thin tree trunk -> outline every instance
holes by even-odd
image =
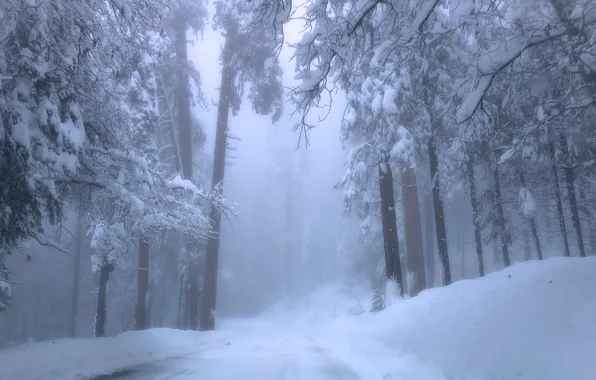
[[[81,215],[81,208],[79,204],[79,208],[77,218],[75,251],[74,252],[73,277],[70,323],[70,336],[75,339],[76,333],[78,307],[80,288],[80,276],[81,256],[81,252],[84,238],[83,229],[83,219]]]
[[[424,207],[425,209],[425,246],[427,273],[426,277],[427,279],[427,288],[430,288],[434,287],[435,275],[435,267],[434,244],[434,215],[432,199],[432,192],[425,195]]]
[[[183,309],[184,297],[183,280],[183,276],[181,273],[180,280],[178,294],[178,303],[177,322],[177,326],[179,329],[183,329]]]
[[[435,216],[435,223],[439,257],[440,258],[443,270],[443,285],[447,285],[451,284],[451,276],[450,263],[448,251],[448,245],[443,204],[441,197],[439,176],[438,173],[438,159],[434,143],[431,139],[428,143],[428,146],[431,178],[433,182],[433,186],[432,190],[433,196],[433,201]]]
[[[199,313],[200,291],[200,286],[198,273],[197,269],[198,265],[198,259],[197,255],[192,255],[189,261],[189,288],[188,315],[188,319],[189,329],[194,330],[199,330]],[[189,248],[191,248],[191,242],[188,243]]]
[[[465,279],[466,277],[466,255],[465,242],[465,238],[460,227],[457,231],[458,239],[458,250],[460,251],[461,257],[461,279]]]
[[[230,54],[230,42],[227,38],[224,50],[224,66],[222,74],[219,101],[213,165],[212,187],[219,194],[223,194],[223,183],[225,171],[225,160],[227,144],[228,121],[230,104],[233,89],[232,87],[235,75],[228,66],[228,57]],[[220,237],[221,218],[220,211],[212,205],[210,208],[210,216],[212,232],[207,242],[205,265],[205,272],[203,280],[203,295],[201,304],[200,323],[200,330],[215,330],[215,319],[217,284],[218,256]]]
[[[188,305],[188,285],[187,278],[188,272],[186,267],[180,275],[179,305],[178,314],[178,321],[180,329],[186,330],[189,328]]]
[[[508,248],[509,240],[506,236],[510,236],[506,233],[505,226],[505,220],[503,208],[503,204],[498,164],[495,164],[493,172],[493,178],[495,195],[495,199],[497,215],[495,221],[497,228],[501,241],[501,245],[503,261],[504,265],[507,267],[511,265],[509,252]]]
[[[498,269],[499,260],[500,252],[498,245],[498,232],[493,231],[494,235],[491,240],[492,240],[493,261],[493,265],[495,266],[495,269]]]
[[[100,275],[99,282],[98,297],[95,320],[94,337],[104,337],[105,335],[106,322],[107,312],[107,295],[109,283],[109,279],[110,273],[114,271],[115,268],[113,264],[108,263],[104,263],[100,269]]]
[[[576,231],[580,257],[584,257],[586,256],[580,219],[579,212],[575,190],[575,174],[572,168],[565,164],[564,169],[564,173],[567,186],[568,198],[571,210],[573,225]],[[569,154],[567,142],[565,135],[561,134],[560,136],[562,153],[566,156]]]
[[[382,224],[384,245],[385,263],[387,279],[396,282],[399,287],[400,295],[403,296],[404,292],[403,285],[403,281],[399,248],[397,230],[397,221],[395,207],[395,202],[393,190],[393,181],[392,172],[389,164],[385,163],[383,168],[379,165],[379,184],[381,203],[381,208]]]
[[[485,275],[482,240],[481,235],[481,230],[479,216],[477,194],[476,184],[474,172],[474,163],[471,157],[466,161],[468,179],[470,190],[470,199],[472,211],[472,218],[474,229],[475,244],[478,264],[478,272],[480,277]]]
[[[186,23],[185,16],[182,16],[176,29],[176,54],[178,63],[180,67],[177,74],[177,103],[178,111],[179,141],[180,159],[182,167],[182,173],[185,179],[191,180],[193,172],[192,165],[192,132],[190,102],[190,94],[188,80],[188,72],[186,68],[188,64],[186,30]]]
[[[529,235],[527,229],[524,229],[523,235],[524,245],[525,260],[527,261],[531,260],[531,251]]]
[[[579,207],[584,216],[583,220],[587,221],[589,234],[588,240],[592,254],[596,253],[596,235],[594,234],[595,226],[594,213],[590,209],[589,204],[586,197],[585,190],[586,186],[585,181],[580,178],[579,188],[578,190],[580,199],[580,203],[584,206]]]
[[[146,239],[142,238],[139,245],[138,260],[138,280],[137,303],[135,317],[135,330],[143,330],[149,328],[149,321],[147,307],[147,301],[149,282],[149,244]]]
[[[402,170],[402,192],[405,224],[404,226],[405,232],[407,263],[408,272],[412,274],[412,282],[409,287],[409,294],[412,298],[426,288],[425,265],[423,246],[421,223],[418,195],[418,189],[414,172],[411,168],[407,167]]]
[[[563,240],[564,246],[564,253],[566,257],[570,257],[570,251],[566,227],[565,219],[563,211],[562,200],[559,178],[556,163],[556,154],[554,142],[550,140],[549,146],[551,157],[551,169],[554,179],[554,183],[555,199],[556,203],[559,222],[560,229]]]
[[[537,229],[537,226],[536,221],[534,215],[530,215],[529,217],[529,221],[531,229],[531,231],[534,241],[538,258],[539,260],[543,260],[543,256],[539,237]],[[520,174],[519,172],[521,185],[525,188],[526,188],[526,184],[524,176],[520,168]]]

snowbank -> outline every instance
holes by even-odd
[[[343,289],[338,286],[323,288],[308,297],[280,303],[258,318],[225,321],[216,332],[205,333],[162,329],[126,333],[113,338],[95,339],[64,339],[51,342],[25,344],[0,351],[0,380],[74,380],[173,357],[192,355],[192,366],[199,357],[205,372],[215,374],[235,363],[243,363],[248,372],[253,365],[271,369],[274,364],[283,360],[309,367],[321,361],[339,364],[333,368],[348,368],[365,380],[596,380],[596,296],[596,258],[553,258],[541,262],[535,261],[516,264],[505,270],[480,279],[461,281],[447,287],[425,291],[413,299],[401,300],[391,297],[391,306],[381,313],[370,313],[371,295],[363,289]]]
[[[63,339],[45,342],[27,343],[0,351],[0,380],[78,380],[113,372],[117,370],[166,358],[179,357],[195,352],[224,346],[227,342],[222,334],[203,333],[170,329],[153,329],[139,332],[127,332],[115,337],[92,339],[93,338]]]
[[[358,369],[363,379],[406,379],[429,380],[433,379],[534,380],[592,380],[596,378],[596,258],[555,258],[542,261],[524,262],[480,279],[461,281],[447,287],[425,291],[415,298],[394,304],[381,313],[367,313],[357,316],[348,315],[346,303],[355,305],[354,298],[338,292],[321,297],[326,291],[321,291],[308,302],[297,303],[298,309],[292,313],[287,309],[283,312],[287,315],[295,314],[294,323],[300,324],[300,307],[321,303],[327,315],[332,304],[343,304],[343,316],[337,316],[332,324],[313,324],[313,318],[302,320],[305,330],[309,329],[321,345],[328,347],[338,356]],[[370,300],[364,307],[370,308]]]

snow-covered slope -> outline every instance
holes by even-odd
[[[555,258],[543,261],[522,263],[480,279],[458,282],[448,287],[426,291],[413,299],[404,300],[392,299],[392,305],[381,313],[369,313],[370,295],[352,290],[351,294],[337,287],[324,288],[304,299],[283,302],[256,319],[227,321],[218,332],[206,333],[188,332],[165,329],[126,333],[114,338],[63,340],[23,345],[0,351],[0,380],[71,380],[171,357],[190,355],[185,365],[200,362],[196,373],[191,370],[189,379],[204,373],[203,380],[211,380],[221,363],[242,362],[249,371],[252,361],[273,373],[274,364],[282,368],[290,363],[332,362],[365,380],[389,379],[404,380],[591,380],[596,379],[596,299],[596,258],[576,259]],[[224,373],[216,380],[226,380]]]
[[[359,367],[364,379],[415,379],[552,380],[596,380],[596,258],[591,258],[558,258],[520,263],[500,272],[491,274],[484,278],[457,282],[447,287],[422,292],[418,297],[397,303],[380,313],[367,313],[357,316],[347,316],[347,310],[357,304],[356,296],[331,297],[326,290],[297,305],[307,308],[306,314],[311,318],[302,318],[300,311],[283,311],[284,316],[295,315],[294,323],[316,335],[321,345],[334,349],[337,355]],[[336,315],[330,324],[314,323],[314,314],[308,306],[325,307],[326,315]]]
[[[167,358],[179,357],[200,351],[221,347],[228,343],[223,333],[216,337],[213,333],[203,334],[197,332],[168,329],[153,329],[140,332],[127,332],[114,337],[95,339],[90,338],[70,339],[61,339],[53,341],[29,343],[5,349],[0,352],[0,380],[75,380],[108,373],[131,366],[139,365]]]

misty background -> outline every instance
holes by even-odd
[[[235,205],[237,217],[223,223],[221,235],[218,284],[218,317],[224,318],[256,315],[283,299],[302,296],[329,283],[364,287],[374,290],[382,273],[383,241],[379,234],[368,244],[361,235],[362,219],[344,212],[344,193],[334,185],[345,175],[349,147],[344,148],[339,137],[346,104],[346,96],[340,91],[334,94],[331,110],[321,110],[317,128],[310,131],[308,148],[293,127],[297,120],[291,118],[292,106],[287,106],[280,120],[274,124],[269,116],[258,116],[245,104],[236,116],[230,117],[231,150],[227,158],[224,193],[227,200]],[[77,223],[76,212],[71,209],[62,229],[47,225],[45,234],[54,236],[59,233],[60,250],[27,241],[18,248],[18,253],[7,258],[11,270],[12,304],[0,316],[0,347],[30,340],[43,340],[69,336],[92,337],[97,293],[97,273],[92,273],[91,250],[86,243],[81,252],[81,278],[74,334],[71,330],[71,305],[73,262],[74,233]],[[446,178],[443,197],[453,280],[478,277],[474,252],[474,233],[469,196],[464,179],[452,176]],[[213,152],[221,69],[219,54],[224,41],[219,32],[207,27],[201,37],[190,34],[189,56],[201,74],[206,106],[194,105],[193,112],[205,130],[206,138],[202,153],[211,159]],[[169,282],[179,263],[166,257],[163,250],[152,252],[149,307],[153,326],[180,327],[177,284]],[[115,335],[134,328],[134,312],[137,268],[133,254],[126,264],[118,265],[109,283],[107,335]],[[428,287],[439,286],[441,279],[433,221],[430,177],[426,166],[416,165],[416,172],[426,263]],[[560,238],[550,233],[557,229],[553,198],[538,195],[539,233],[543,240],[543,257],[560,256]],[[527,230],[514,236],[511,243],[511,261],[515,262],[530,259]],[[497,239],[485,239],[485,269],[488,273],[502,267]],[[280,57],[285,87],[294,87],[292,49],[284,45]],[[514,225],[524,218],[517,214],[517,188],[513,187],[504,190],[509,221]],[[300,41],[301,21],[295,20],[285,25],[286,42]],[[401,247],[404,222],[403,207],[396,207]],[[478,187],[490,187],[491,179],[487,171],[477,179]],[[397,206],[402,204],[400,185],[395,188]],[[394,181],[398,186],[401,180],[396,173]],[[571,239],[569,243],[573,250],[576,243]]]

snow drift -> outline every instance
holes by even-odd
[[[321,289],[307,298],[281,303],[256,319],[226,321],[218,332],[202,333],[162,329],[126,333],[113,338],[95,339],[64,339],[52,342],[31,343],[0,351],[0,380],[78,379],[126,367],[189,354],[203,356],[202,366],[208,361],[209,353],[217,349],[220,355],[227,355],[232,363],[236,355],[250,361],[250,347],[266,346],[272,354],[280,349],[290,352],[302,362],[314,354],[305,345],[286,347],[289,342],[299,342],[302,337],[322,348],[327,356],[347,364],[361,379],[474,380],[591,380],[596,378],[596,287],[596,258],[554,258],[549,260],[520,263],[480,279],[461,281],[447,287],[425,291],[415,298],[406,300],[390,299],[391,305],[381,313],[369,313],[371,294],[354,290],[347,292],[338,286]]]
[[[216,337],[211,333],[202,334],[198,332],[169,329],[152,329],[139,332],[135,331],[127,332],[114,337],[98,338],[61,339],[53,341],[27,343],[0,351],[0,380],[80,380],[126,368],[168,358],[180,357],[195,352],[224,346],[227,342],[223,336]]]
[[[321,345],[330,347],[347,362],[359,367],[363,379],[455,379],[510,380],[514,379],[537,380],[581,380],[596,379],[596,264],[596,258],[555,258],[521,263],[479,279],[460,281],[447,287],[425,291],[415,298],[396,303],[380,313],[367,313],[357,316],[349,315],[348,310],[354,307],[356,297],[345,295],[342,302],[332,302],[325,290],[299,305],[326,305],[326,314],[336,314],[341,303],[343,315],[326,325],[318,323],[312,328],[312,318],[301,320],[300,310],[296,310],[294,323],[309,326]],[[285,310],[286,315],[293,314]]]

